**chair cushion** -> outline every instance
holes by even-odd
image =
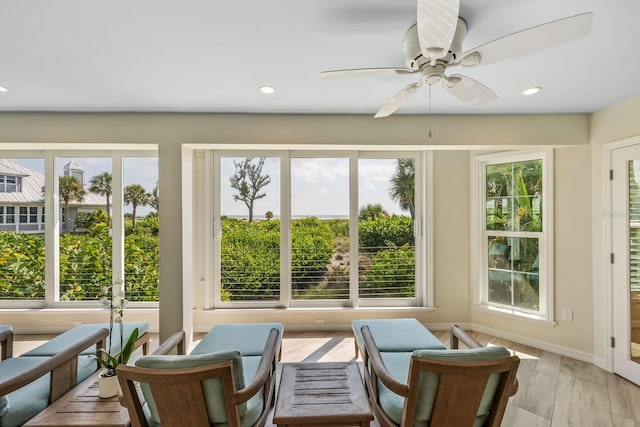
[[[253,426],[258,419],[262,412],[264,407],[263,389],[260,389],[257,393],[248,400],[246,404],[246,409],[244,415],[241,419],[241,423],[243,427],[248,426]],[[250,383],[255,376],[256,375],[261,358],[261,356],[248,356],[246,357],[242,357],[244,372],[245,385]]]
[[[262,355],[270,330],[274,328],[279,329],[279,334],[277,347],[279,349],[284,328],[281,323],[251,323],[249,324],[223,324],[214,326],[203,338],[197,346],[191,351],[191,355],[232,350],[239,351],[242,356],[258,356]]]
[[[96,323],[94,324],[85,324],[77,326],[68,330],[37,347],[23,354],[21,357],[28,356],[53,356],[67,349],[69,345],[76,342],[90,334],[95,332],[102,328],[109,329],[109,323]],[[126,341],[134,329],[138,327],[139,337],[148,331],[149,327],[148,322],[123,322],[124,341]],[[119,325],[114,323],[113,332],[111,354],[119,353],[121,348],[120,343],[120,330]],[[81,354],[95,354],[95,346],[91,346],[83,351]],[[107,339],[107,349],[108,347],[110,338]]]
[[[0,412],[0,426],[19,426],[43,410],[48,405],[48,399],[50,379],[50,375],[46,374],[38,379],[23,387],[2,397],[5,399],[4,409]],[[48,357],[37,357],[23,358],[20,357],[3,360],[0,364],[0,382],[3,382],[30,370],[38,365],[47,361]]]
[[[460,362],[493,360],[508,357],[512,354],[503,346],[493,346],[474,349],[450,350],[419,350],[409,353],[382,353],[382,358],[388,370],[395,379],[406,384],[408,377],[411,357],[416,357]],[[426,422],[430,419],[439,379],[439,375],[434,373],[428,373],[421,378],[418,399],[419,403],[416,412],[416,420],[420,422]],[[380,404],[390,418],[399,425],[401,419],[404,402],[404,398],[392,392],[379,382],[380,388]],[[476,424],[481,425],[490,408],[499,380],[499,375],[493,374],[489,379],[477,412]]]
[[[34,416],[46,407],[48,402],[50,375],[46,374],[35,381],[7,395],[0,397],[0,427],[21,425],[27,420]],[[6,359],[0,363],[0,383],[32,369],[38,365],[47,361],[50,357],[21,357]],[[77,383],[81,382],[95,372],[98,366],[95,359],[87,357],[79,357],[78,362],[77,374],[78,376]]]
[[[139,367],[157,369],[175,369],[208,366],[214,364],[228,361],[232,361],[237,389],[245,388],[245,377],[242,358],[238,351],[227,351],[214,353],[194,355],[154,355],[141,357],[135,362],[135,366]],[[217,423],[226,423],[227,419],[221,379],[211,379],[204,382],[204,390],[209,418],[212,424]],[[153,422],[159,424],[160,418],[155,402],[148,384],[141,383],[141,388],[149,408]],[[242,404],[237,407],[242,419],[246,411],[246,404]]]
[[[4,396],[0,396],[0,417],[4,416],[8,411],[9,409],[9,403],[8,399],[6,395],[2,395]]]
[[[396,381],[403,383],[407,382],[411,357],[414,352],[383,352],[381,356],[386,367],[389,372]],[[379,388],[379,403],[389,418],[399,425],[401,420],[404,402],[404,398],[391,391],[378,380]]]
[[[353,332],[357,340],[359,348],[364,348],[364,342],[361,331],[362,326],[367,325],[376,343],[377,348],[382,352],[409,352],[418,349],[424,349],[445,350],[446,348],[432,333],[417,320],[413,318],[404,318],[402,319],[368,319],[352,320],[352,326]]]

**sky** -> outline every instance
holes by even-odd
[[[293,216],[347,217],[349,213],[349,158],[291,158],[291,204]],[[380,204],[388,214],[408,215],[407,211],[401,210],[397,203],[389,197],[390,179],[394,174],[397,163],[397,159],[358,159],[358,208],[369,204]],[[267,195],[255,201],[254,214],[255,219],[264,218],[266,211],[271,211],[276,217],[280,216],[280,158],[266,157],[262,174],[269,175],[271,182],[261,190]],[[147,192],[151,192],[158,179],[157,157],[129,157],[124,159],[124,185],[141,184]],[[248,216],[248,209],[242,201],[234,201],[233,195],[237,193],[228,183],[235,170],[233,162],[243,160],[244,158],[222,157],[221,162],[221,214],[229,216]],[[84,170],[84,184],[87,189],[92,177],[106,171],[112,172],[111,158],[83,157],[60,157],[57,164],[61,175],[65,164],[74,159]],[[22,164],[38,171],[44,172],[44,161],[40,159],[15,159]],[[138,207],[137,214],[143,216],[154,210],[149,207]],[[131,206],[125,206],[125,213],[131,213]]]
[[[303,216],[346,217],[349,213],[349,158],[292,158],[291,163],[291,200],[292,216],[297,217]],[[396,203],[389,198],[390,178],[394,175],[397,159],[359,159],[358,164],[359,173],[358,182],[358,204],[359,208],[368,204],[380,204],[390,214],[408,215],[408,211],[402,211]],[[271,182],[262,189],[266,196],[255,201],[254,218],[261,218],[270,210],[277,218],[280,214],[280,175],[278,158],[266,158],[262,173],[271,177]],[[235,172],[233,161],[241,161],[245,158],[221,158],[221,214],[229,216],[246,216],[249,210],[242,201],[234,201],[233,195],[238,193],[230,187],[229,179]]]

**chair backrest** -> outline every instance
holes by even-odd
[[[234,397],[237,390],[245,387],[241,355],[237,350],[199,355],[164,355],[143,357],[138,360],[135,367],[119,365],[118,374],[123,390],[123,396],[130,413],[133,426],[147,426],[148,424],[136,390],[135,381],[139,382],[150,411],[153,422],[164,426],[193,425],[209,425],[215,423],[227,423],[231,427],[239,427],[246,403],[237,404]],[[135,409],[133,416],[131,408]]]
[[[478,426],[500,426],[508,400],[514,388],[519,360],[518,356],[510,356],[510,352],[502,346],[462,350],[423,350],[414,352],[411,359],[408,382],[408,394],[406,398],[401,425],[412,426],[417,422],[429,421],[429,427]]]
[[[261,356],[242,357],[239,351],[223,351],[193,355],[176,355],[156,354],[139,358],[135,367],[120,364],[116,371],[133,427],[149,425],[136,385],[139,385],[149,410],[151,424],[161,424],[166,427],[179,426],[197,426],[223,423],[231,427],[240,427],[242,423],[255,426],[264,426],[274,399],[277,356],[280,349],[280,331],[276,328],[271,328]],[[182,331],[173,335],[158,348],[157,352],[165,353],[177,346],[180,353],[183,348],[184,333]],[[247,376],[245,385],[245,368]]]

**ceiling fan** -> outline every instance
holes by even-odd
[[[438,82],[451,94],[463,102],[474,105],[484,105],[493,101],[498,97],[492,90],[483,84],[467,76],[459,74],[445,75],[448,68],[458,66],[469,67],[494,63],[516,56],[554,47],[585,36],[590,32],[593,13],[589,12],[553,21],[510,34],[462,53],[462,44],[467,32],[466,22],[459,16],[459,0],[417,0],[417,23],[407,30],[402,41],[402,45],[406,60],[407,68],[368,68],[325,71],[321,72],[322,78],[335,78],[369,76],[388,76],[414,74],[419,76],[417,81],[406,86],[390,99],[376,114],[376,118],[390,116],[422,86],[426,84],[430,86]]]

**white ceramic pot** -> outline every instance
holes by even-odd
[[[99,376],[98,382],[99,392],[99,398],[110,398],[118,395],[119,390],[120,386],[119,385],[118,378],[116,375],[110,376],[105,376],[103,371]]]

